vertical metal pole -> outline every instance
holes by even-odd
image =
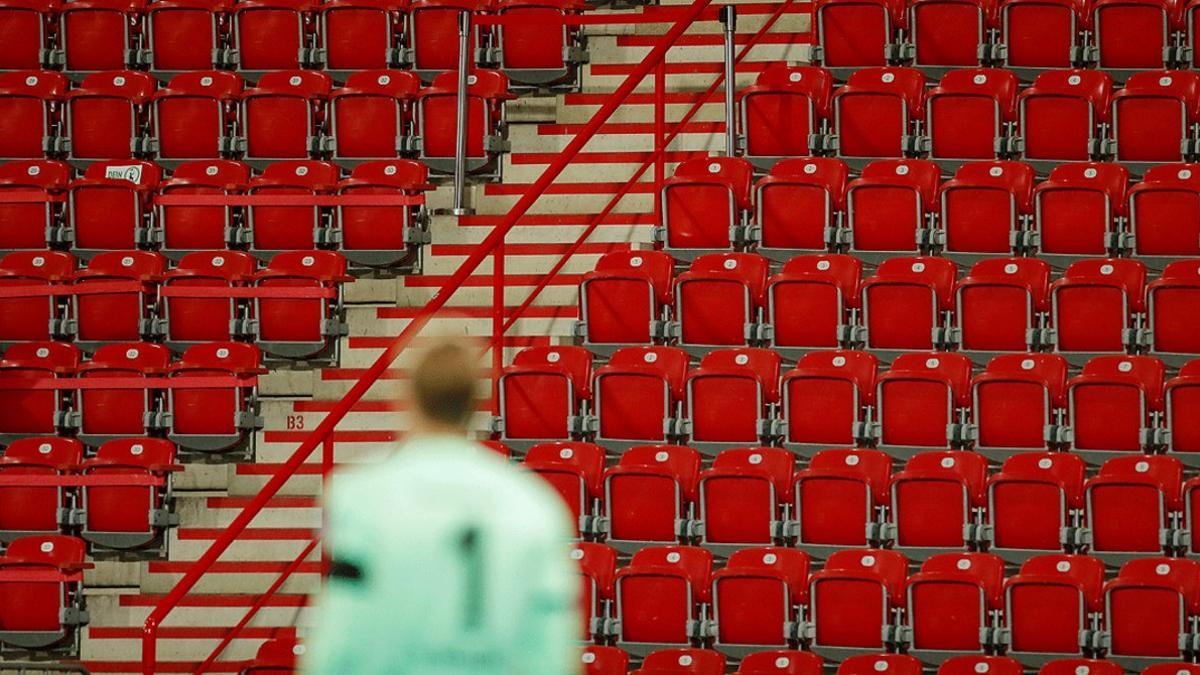
[[[454,188],[454,215],[466,215],[464,200],[466,163],[468,93],[468,73],[470,58],[470,50],[471,12],[464,11],[459,14],[458,34],[459,38],[458,78],[457,91]]]
[[[654,146],[657,153],[654,164],[654,182],[655,186],[654,201],[655,223],[661,226],[663,222],[662,190],[665,179],[665,155],[664,151],[665,125],[666,62],[664,57],[657,65],[655,72],[654,89],[655,93],[654,104]]]
[[[734,5],[726,5],[720,9],[720,20],[724,26],[724,82],[725,104],[726,142],[726,156],[732,157],[736,155],[735,98],[736,92],[736,86],[734,70],[735,54],[734,38],[736,30],[736,10]]]
[[[503,237],[493,251],[493,314],[492,333],[493,337],[492,354],[492,415],[500,415],[499,400],[500,396],[499,387],[499,379],[503,367],[505,320],[505,247]]]

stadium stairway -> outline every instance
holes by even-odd
[[[175,482],[180,526],[171,532],[167,560],[137,562],[99,561],[85,578],[91,622],[83,634],[82,662],[93,673],[140,673],[142,624],[154,606],[249,501],[380,352],[432,296],[652,46],[668,23],[631,26],[588,26],[591,61],[581,94],[521,98],[508,106],[513,152],[505,158],[503,183],[472,186],[469,200],[474,216],[434,215],[423,275],[388,279],[361,279],[346,288],[350,334],[344,338],[338,368],[279,370],[259,380],[266,426],[258,434],[253,464],[190,464]],[[293,478],[166,621],[160,633],[158,672],[192,672],[308,542],[321,523],[320,453],[314,453],[308,465]],[[653,77],[648,77],[506,239],[505,303],[514,309],[647,156],[653,144]],[[648,247],[653,219],[652,172],[629,194],[505,338],[505,350],[570,340],[579,279],[605,251]],[[224,652],[211,672],[238,672],[264,639],[296,630],[302,637],[309,622],[305,615],[306,595],[319,587],[320,555],[316,550]],[[333,437],[336,464],[370,462],[387,452],[404,418],[391,404],[395,381],[406,362],[404,356],[346,417]],[[721,24],[711,21],[696,24],[667,58],[667,121],[677,120],[721,70]],[[806,61],[810,4],[798,1],[738,67],[738,87],[748,85],[765,63],[777,60]],[[488,336],[491,330],[492,265],[487,260],[448,303],[456,315],[435,319],[426,330]],[[669,148],[667,175],[678,161],[724,149],[722,103],[718,91]],[[738,33],[741,44],[762,25],[777,3],[739,2]],[[429,196],[430,208],[448,209],[453,190],[445,184]],[[480,431],[486,428],[490,401],[483,401],[478,419]]]

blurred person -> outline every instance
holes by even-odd
[[[467,439],[477,403],[477,348],[466,340],[438,340],[421,356],[407,383],[406,399],[412,415],[411,426],[394,453],[382,462],[334,474],[326,506],[325,542],[331,552],[330,574],[315,607],[315,626],[307,646],[304,672],[321,675],[385,673],[423,675],[565,675],[578,672],[578,572],[570,558],[571,521],[562,499],[535,475],[518,470],[493,451]]]

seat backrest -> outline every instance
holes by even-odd
[[[749,374],[757,378],[769,398],[775,398],[778,388],[781,361],[779,355],[772,350],[757,348],[735,348],[733,349],[721,349],[711,351],[702,358],[700,364],[700,368],[733,368],[745,370]]]
[[[1114,211],[1123,212],[1123,202],[1125,198],[1129,176],[1128,171],[1123,165],[1108,162],[1076,162],[1057,165],[1050,173],[1047,185],[1059,184],[1076,189],[1085,189],[1101,191],[1108,196]]]
[[[62,342],[24,342],[10,345],[3,353],[3,358],[0,362],[0,366],[15,368],[31,368],[66,373],[74,372],[79,366],[81,357],[78,348],[74,345]]]
[[[70,166],[64,162],[56,160],[18,160],[0,164],[0,187],[27,186],[52,191],[62,191],[71,180],[72,172]]]
[[[175,457],[175,445],[168,440],[159,438],[124,438],[108,441],[100,445],[93,461],[100,464],[115,464],[148,468],[173,464]]]
[[[656,251],[618,251],[605,254],[596,262],[595,272],[610,272],[633,273],[645,276],[654,288],[661,301],[669,294],[674,274],[674,259],[667,253]]]
[[[971,267],[967,278],[980,278],[1003,279],[1009,282],[1020,283],[1029,289],[1034,305],[1041,305],[1047,296],[1050,284],[1051,269],[1049,264],[1036,258],[1006,257],[1004,258],[991,258],[979,261]]]
[[[781,448],[757,447],[755,448],[738,448],[721,451],[714,460],[712,469],[750,469],[762,472],[774,487],[777,496],[790,496],[792,476],[795,470],[795,456],[789,451]]]
[[[1124,287],[1131,311],[1140,311],[1144,304],[1144,290],[1146,275],[1146,268],[1140,261],[1123,258],[1109,258],[1105,259],[1089,259],[1077,261],[1069,265],[1063,278],[1067,280],[1114,282]]]
[[[1122,675],[1126,672],[1123,667],[1115,662],[1106,660],[1078,658],[1071,659],[1061,659],[1050,661],[1041,666],[1037,675]]]
[[[1048,554],[1035,556],[1026,560],[1020,567],[1020,574],[1041,577],[1061,577],[1080,586],[1088,606],[1093,606],[1099,601],[1105,579],[1105,570],[1104,563],[1096,557],[1078,554]]]
[[[747,160],[736,157],[729,157],[711,156],[713,157],[691,159],[680,163],[673,174],[674,178],[700,180],[708,182],[715,181],[727,185],[740,202],[748,201],[753,178],[753,167]]]
[[[1091,358],[1083,367],[1082,374],[1121,380],[1130,379],[1138,383],[1146,394],[1150,406],[1156,408],[1161,400],[1165,375],[1165,367],[1162,361],[1154,357],[1145,355],[1106,355]]]
[[[862,273],[862,262],[851,255],[822,253],[796,256],[784,263],[781,272],[785,275],[805,275],[826,278],[838,287],[841,292],[843,300],[849,307],[857,306]]]
[[[6,559],[42,563],[62,568],[73,564],[83,563],[86,556],[86,545],[83,540],[72,536],[56,535],[38,535],[18,538],[11,542],[5,552]]]
[[[920,373],[944,378],[951,388],[958,405],[966,405],[969,394],[972,364],[969,358],[961,354],[942,352],[905,353],[895,359],[889,372]]]
[[[16,251],[3,256],[0,260],[0,273],[26,278],[50,281],[64,281],[69,279],[76,270],[76,258],[69,253],[58,251]]]
[[[1023,667],[1020,662],[1013,658],[1005,656],[985,655],[958,655],[945,660],[937,670],[937,675],[1022,675]]]
[[[122,160],[104,160],[93,162],[88,166],[84,173],[84,178],[90,180],[105,179],[124,180],[136,185],[144,187],[154,187],[161,181],[161,173],[158,166],[152,162],[128,159]]]
[[[261,364],[261,353],[256,345],[244,343],[224,342],[198,344],[188,347],[173,368],[175,370],[211,370],[226,371],[237,374],[250,374],[260,372]]]
[[[1175,70],[1141,71],[1130,75],[1118,93],[1119,97],[1138,96],[1170,97],[1184,101],[1189,115],[1193,114],[1200,98],[1200,74],[1189,71]]]
[[[350,175],[351,181],[358,181],[378,185],[383,185],[409,189],[425,189],[429,182],[427,165],[419,161],[400,159],[380,160],[364,162],[353,169]]]
[[[824,186],[831,195],[835,207],[840,207],[849,177],[849,169],[842,160],[829,157],[809,157],[805,158],[792,158],[779,161],[770,170],[769,177],[773,179],[785,179],[789,181]]]
[[[698,256],[688,270],[693,273],[709,274],[736,280],[746,285],[750,291],[752,299],[760,297],[765,287],[769,272],[769,263],[765,258],[756,254],[744,253],[715,253]]]
[[[571,558],[579,564],[582,573],[594,580],[599,594],[610,598],[617,565],[617,552],[608,545],[594,542],[578,542],[573,545]]]
[[[999,475],[1011,478],[1041,480],[1049,479],[1059,482],[1067,492],[1069,502],[1072,496],[1081,495],[1086,475],[1086,467],[1082,458],[1077,455],[1059,452],[1029,452],[1014,454],[1005,460]]]
[[[351,73],[346,79],[344,88],[334,91],[335,96],[340,92],[347,92],[351,91],[390,96],[399,99],[409,99],[415,97],[421,86],[420,77],[410,71],[388,70],[365,70]]]
[[[76,439],[60,437],[30,437],[13,440],[4,451],[4,457],[10,460],[16,460],[27,463],[63,467],[76,467],[82,460],[84,448],[82,443]]]
[[[861,395],[869,401],[873,398],[875,383],[878,373],[878,360],[872,353],[854,350],[830,350],[809,352],[797,359],[796,370],[812,371],[834,375],[851,379],[859,389]]]
[[[1038,74],[1032,86],[1021,93],[1022,98],[1037,95],[1046,95],[1076,97],[1083,98],[1089,101],[1099,118],[1107,118],[1112,89],[1112,78],[1104,71],[1073,69],[1069,70],[1046,70]]]
[[[987,460],[983,456],[973,452],[956,450],[922,452],[911,458],[905,467],[905,473],[919,473],[925,475],[936,475],[961,480],[971,495],[981,494],[987,479]]]
[[[468,77],[468,93],[472,96],[477,96],[484,99],[503,99],[509,96],[509,81],[506,75],[499,71],[486,69],[474,69]],[[458,84],[458,78],[456,72],[441,72],[433,78],[431,86],[421,91],[438,90],[449,92],[457,92]]]
[[[516,354],[513,361],[514,366],[531,367],[548,367],[562,372],[570,377],[577,398],[585,398],[592,378],[592,355],[584,347],[563,346],[529,347]]]
[[[1184,598],[1189,612],[1195,612],[1197,603],[1200,599],[1200,563],[1189,559],[1160,557],[1149,557],[1130,560],[1122,565],[1117,579],[1139,582],[1146,582],[1154,584],[1164,584],[1177,588]]]
[[[266,271],[295,277],[312,279],[320,281],[341,281],[345,279],[346,262],[343,256],[334,251],[287,251],[275,254],[269,261]]]
[[[157,80],[147,73],[123,70],[119,71],[98,72],[85,76],[78,89],[72,90],[68,95],[77,92],[81,95],[95,95],[128,99],[131,103],[138,104],[144,103],[154,92],[157,87]]]
[[[948,71],[939,81],[937,87],[931,94],[985,95],[996,100],[1002,116],[1006,118],[1012,117],[1019,86],[1019,80],[1013,72],[997,68],[963,68]]]
[[[1193,189],[1200,188],[1200,164],[1192,163],[1170,163],[1157,165],[1147,168],[1140,184],[1155,183],[1168,183],[1174,185],[1187,185]]]
[[[965,553],[942,553],[931,556],[921,565],[920,572],[938,575],[958,576],[979,582],[990,605],[998,606],[1005,575],[1005,564],[1003,559],[992,553],[968,552]]]
[[[951,260],[944,258],[920,256],[916,257],[895,257],[880,263],[873,278],[873,282],[886,281],[923,284],[929,286],[936,296],[941,309],[945,310],[953,307],[953,291],[957,278],[957,266]]]
[[[998,160],[963,163],[955,172],[954,181],[970,185],[993,186],[1005,189],[1012,193],[1019,210],[1026,211],[1031,203],[1033,187],[1036,179],[1036,172],[1031,166],[1023,162],[1011,160]]]
[[[580,661],[583,667],[583,675],[626,675],[628,668],[628,655],[622,650],[614,646],[586,645],[583,649],[580,657]]]
[[[161,275],[165,269],[166,263],[165,259],[157,253],[146,251],[134,251],[110,251],[98,254],[90,261],[86,269],[80,271],[77,276],[102,276],[132,279],[154,279]]]
[[[852,656],[842,661],[836,670],[837,675],[921,675],[922,671],[921,662],[913,656],[906,654],[863,654]]]
[[[851,550],[847,549],[834,552],[826,560],[824,571],[841,571],[859,573],[868,573],[877,577],[886,585],[893,596],[898,597],[906,581],[908,561],[904,555],[896,551],[880,549],[867,549]]]
[[[811,560],[805,552],[796,549],[785,547],[769,546],[741,549],[731,554],[724,569],[744,571],[750,573],[766,571],[781,575],[786,579],[794,593],[806,589]]]
[[[622,454],[618,464],[623,467],[652,466],[664,469],[676,476],[684,496],[690,498],[694,496],[697,483],[701,469],[701,458],[697,451],[689,447],[676,445],[644,445],[631,448]]]
[[[931,202],[937,194],[940,183],[940,167],[932,160],[912,159],[883,159],[870,162],[862,170],[860,180],[864,183],[877,182],[910,185],[920,193],[923,202]]]
[[[712,650],[689,648],[659,649],[646,656],[642,665],[644,669],[661,669],[665,672],[677,673],[681,675],[722,675],[725,671],[725,657],[718,652]]]
[[[285,160],[270,163],[260,175],[252,179],[250,183],[251,187],[266,185],[282,185],[302,187],[313,189],[331,189],[340,180],[340,171],[336,166],[328,162],[313,160]]]
[[[693,590],[693,596],[702,600],[708,597],[713,563],[712,554],[705,549],[692,546],[654,546],[641,549],[633,555],[629,568],[634,569],[645,566],[658,567],[668,566],[676,568],[688,578]]]
[[[270,71],[263,74],[259,79],[255,88],[245,91],[246,96],[266,95],[281,96],[294,96],[308,99],[315,98],[322,98],[328,96],[332,87],[332,81],[328,75],[317,71],[305,70],[286,70],[284,71]]]
[[[540,443],[530,447],[525,456],[524,463],[528,465],[544,464],[569,466],[580,472],[586,482],[590,493],[598,494],[606,459],[604,449],[593,443],[578,441],[560,441]]]
[[[919,110],[924,98],[925,88],[925,77],[921,71],[913,68],[894,66],[872,67],[860,69],[851,74],[847,81],[847,88],[866,91],[891,93],[904,99],[910,108]]]
[[[242,78],[235,73],[224,71],[198,71],[180,73],[171,77],[165,90],[160,90],[160,94],[176,94],[203,97],[209,97],[224,100],[237,98],[243,92],[244,84]]]
[[[1200,280],[1200,266],[1196,261],[1188,260],[1170,262],[1163,270],[1158,280],[1169,281],[1175,281],[1192,282]],[[0,260],[0,267],[5,267],[4,263]]]
[[[828,449],[817,452],[810,461],[808,468],[809,472],[821,472],[828,471],[840,474],[852,473],[860,475],[868,484],[876,503],[882,504],[888,501],[888,485],[892,471],[892,458],[881,450],[855,448],[857,449]]]
[[[755,80],[755,88],[781,92],[791,92],[805,95],[813,100],[814,107],[818,113],[823,115],[827,109],[834,79],[829,71],[821,67],[808,65],[791,65],[783,61],[777,61],[769,64]]]
[[[608,365],[613,368],[635,368],[643,371],[648,369],[660,373],[668,383],[674,393],[680,391],[690,363],[690,356],[685,350],[676,347],[662,346],[631,346],[617,349],[611,356]]]
[[[13,71],[11,72],[0,72],[0,96],[9,95],[27,96],[45,99],[60,99],[68,88],[68,81],[62,74],[51,71]]]
[[[1098,476],[1103,477],[1148,479],[1158,486],[1168,504],[1178,504],[1183,478],[1182,464],[1176,458],[1164,456],[1142,456],[1134,455],[1108,459],[1101,466]]]
[[[184,162],[179,165],[172,174],[172,179],[186,179],[191,182],[217,186],[243,186],[249,181],[251,174],[250,168],[244,163],[233,160],[200,160]]]
[[[820,675],[823,670],[823,662],[821,657],[811,652],[792,650],[772,650],[752,653],[744,657],[740,664],[736,675]]]
[[[96,350],[91,360],[85,365],[92,368],[150,373],[163,371],[169,366],[171,358],[169,350],[164,345],[142,342],[114,343],[103,345]]]
[[[242,281],[247,279],[255,273],[257,264],[253,257],[249,254],[241,251],[196,251],[185,254],[180,260],[176,270],[190,272],[189,276],[213,277],[233,281]]]

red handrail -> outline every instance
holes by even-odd
[[[713,0],[695,0],[577,134],[526,191],[505,217],[444,284],[430,302],[417,314],[300,445],[250,502],[154,608],[144,623],[142,646],[142,664],[144,675],[153,675],[157,662],[157,645],[158,629],[162,622],[271,499],[298,470],[316,448],[329,436],[340,421],[380,377],[412,339],[447,302],[468,277],[503,240],[505,236],[620,106],[655,65],[666,56],[667,51]]]

